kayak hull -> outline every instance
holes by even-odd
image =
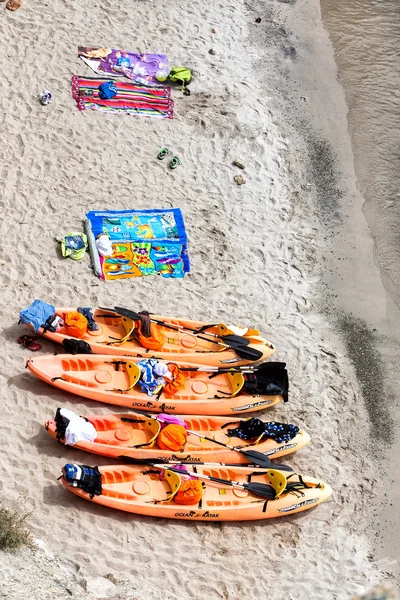
[[[164,394],[158,399],[143,392],[137,384],[127,392],[114,391],[116,389],[127,389],[129,382],[128,376],[122,368],[117,370],[117,363],[126,364],[127,360],[135,364],[142,359],[121,355],[113,357],[106,355],[68,355],[35,356],[27,361],[27,366],[31,372],[44,381],[64,391],[98,401],[119,406],[147,411],[179,414],[234,415],[256,411],[274,406],[283,400],[282,395],[252,395],[242,391],[233,396],[228,373],[223,373],[210,377],[210,373],[195,371],[186,372],[185,388],[173,396]],[[196,368],[195,365],[174,361],[181,368]]]
[[[61,481],[68,490],[80,497],[100,505],[110,508],[147,516],[198,521],[240,521],[261,520],[291,515],[313,508],[328,498],[332,492],[330,486],[308,476],[303,476],[304,482],[311,487],[295,493],[283,493],[279,498],[268,501],[247,491],[222,484],[205,481],[205,492],[199,505],[180,505],[171,500],[167,502],[159,500],[168,497],[169,487],[165,480],[160,481],[158,475],[145,473],[148,468],[125,465],[98,467],[102,477],[103,493],[90,499],[90,495],[78,488],[70,486],[63,476]],[[253,467],[208,467],[197,465],[196,472],[211,476],[246,483],[250,474],[252,483],[270,483],[264,469],[258,474]],[[295,474],[289,481],[296,481],[297,476]]]
[[[189,433],[184,451],[172,451],[161,449],[156,446],[135,448],[133,446],[148,443],[153,435],[143,425],[145,418],[141,415],[132,412],[127,414],[90,415],[85,417],[96,429],[98,436],[93,442],[79,441],[74,447],[80,450],[112,458],[118,458],[122,456],[136,459],[190,461],[194,463],[201,462],[245,464],[249,462],[242,453],[233,451],[193,435]],[[291,441],[280,443],[270,439],[255,445],[235,437],[228,437],[227,429],[239,426],[240,420],[234,421],[230,418],[197,416],[189,416],[184,418],[188,429],[226,444],[243,447],[247,450],[255,450],[272,459],[287,455],[301,449],[309,443],[310,437],[306,432],[300,431]],[[56,423],[53,419],[45,423],[46,430],[56,440]],[[125,420],[142,419],[141,424]],[[224,427],[227,423],[231,427]]]
[[[94,319],[99,328],[97,331],[89,331],[81,338],[90,345],[93,353],[115,355],[122,354],[133,357],[157,358],[170,361],[182,361],[199,365],[217,366],[222,367],[246,365],[252,362],[239,357],[234,350],[215,344],[212,337],[203,332],[202,337],[208,337],[210,342],[184,331],[174,331],[167,327],[159,326],[166,336],[166,342],[162,349],[157,351],[150,351],[142,347],[135,341],[128,341],[122,344],[115,341],[124,337],[125,331],[122,326],[121,317],[111,312],[96,308],[93,309]],[[249,347],[259,350],[263,354],[257,362],[265,360],[273,354],[275,350],[274,346],[261,336],[251,336]],[[174,318],[167,316],[151,315],[151,318],[169,323],[174,327],[198,329],[206,324],[203,322]],[[75,339],[61,331],[57,332],[45,332],[42,327],[38,333],[55,342],[62,344],[64,339]],[[65,307],[57,307],[55,313],[63,319],[67,312],[75,311],[77,308]],[[211,328],[206,332],[218,334],[218,327]]]

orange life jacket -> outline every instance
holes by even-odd
[[[169,424],[160,431],[157,438],[157,444],[160,449],[170,450],[175,452],[180,451],[184,449],[187,438],[187,432],[184,426],[180,425],[173,424]]]
[[[178,491],[174,497],[174,501],[178,504],[185,505],[194,505],[199,503],[202,497],[203,493],[203,486],[201,481],[197,480],[185,480]]]
[[[85,316],[80,313],[76,311],[66,313],[64,320],[64,329],[66,334],[72,337],[77,338],[82,338],[86,332],[88,326],[88,322]]]

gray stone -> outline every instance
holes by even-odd
[[[92,578],[85,581],[85,590],[89,593],[100,598],[105,598],[116,592],[116,585],[109,580],[103,577],[95,577],[97,578]]]

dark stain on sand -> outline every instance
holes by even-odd
[[[344,193],[340,186],[339,180],[339,176],[336,165],[337,161],[335,153],[330,143],[325,139],[320,138],[312,134],[304,136],[308,150],[308,160],[313,182],[316,189],[316,193],[319,209],[319,216],[321,221],[330,228],[334,225],[339,224],[341,220],[339,200],[343,197]]]
[[[343,312],[337,318],[338,327],[344,339],[349,357],[355,369],[356,375],[361,387],[363,397],[370,421],[370,432],[375,441],[391,444],[393,440],[393,433],[394,425],[386,404],[384,371],[380,355],[375,346],[375,335],[368,327],[365,321]]]

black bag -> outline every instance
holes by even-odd
[[[244,388],[246,392],[252,395],[282,395],[284,402],[288,402],[289,383],[288,374],[284,363],[274,363],[265,363],[253,373],[244,374],[245,383],[244,384]]]
[[[68,339],[64,339],[62,343],[66,352],[74,355],[77,354],[91,354],[93,353],[90,345],[83,340],[71,339],[66,338]]]

